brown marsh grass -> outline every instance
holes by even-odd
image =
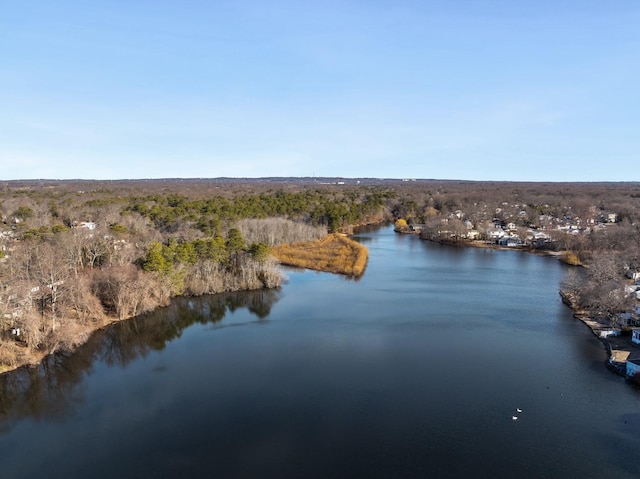
[[[321,240],[280,245],[272,248],[271,252],[282,264],[316,270],[348,275],[357,277],[363,274],[368,260],[368,250],[362,245],[342,235],[332,234]]]

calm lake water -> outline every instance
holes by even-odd
[[[0,377],[0,478],[129,478],[196,477],[245,478],[597,478],[637,478],[640,474],[640,392],[606,369],[604,348],[561,302],[557,290],[566,268],[555,260],[517,252],[448,247],[427,242],[383,228],[362,232],[356,237],[371,250],[367,271],[360,281],[309,271],[286,271],[290,281],[279,290],[175,300],[169,308],[112,327],[95,335],[76,355],[54,358],[38,369],[17,371]]]

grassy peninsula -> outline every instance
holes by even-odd
[[[272,253],[281,264],[357,277],[361,276],[365,270],[368,258],[368,250],[362,245],[341,234],[332,234],[320,240],[278,245],[273,248]]]

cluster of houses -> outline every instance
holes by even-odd
[[[476,228],[474,224],[468,219],[462,220],[462,224],[466,227],[466,231],[462,232],[457,231],[455,232],[449,229],[450,222],[448,217],[441,220],[442,226],[436,233],[441,237],[454,237],[469,240],[483,240],[488,244],[492,244],[500,246],[511,247],[535,246],[540,247],[546,246],[551,244],[551,236],[545,232],[531,227],[527,228],[518,227],[515,223],[511,222],[504,224],[499,221],[495,221],[488,226],[483,228]],[[408,225],[411,232],[420,233],[425,230],[426,226],[419,224]]]
[[[631,328],[631,342],[634,347],[630,348],[629,354],[624,359],[624,368],[627,377],[640,377],[640,305],[636,305],[632,310],[618,315],[618,321],[622,328]],[[628,269],[626,277],[634,283],[625,285],[625,290],[627,294],[634,295],[636,300],[640,302],[640,271]],[[619,335],[623,333],[620,328],[613,328],[611,334],[614,335]],[[612,363],[615,358],[611,358]]]
[[[548,245],[552,242],[549,233],[532,228],[528,228],[524,231],[519,232],[515,223],[510,222],[503,226],[500,222],[495,222],[492,228],[485,229],[485,239],[487,243],[492,243],[500,246],[511,247],[534,246],[540,247]]]
[[[489,222],[480,222],[475,226],[462,210],[457,210],[444,217],[439,218],[441,226],[437,232],[438,236],[472,240],[483,240],[488,244],[514,248],[527,246],[542,247],[549,247],[553,241],[551,234],[555,231],[573,235],[585,234],[606,228],[607,224],[617,223],[618,218],[616,213],[604,212],[593,212],[585,221],[577,216],[566,215],[560,218],[545,214],[539,215],[537,223],[540,227],[524,226],[518,225],[531,224],[527,211],[517,208],[521,205],[510,205],[503,203],[505,207],[515,208],[515,212],[510,214],[501,208],[496,208],[494,219]],[[411,232],[419,233],[427,229],[427,225],[421,224],[408,225]],[[454,230],[451,226],[453,222],[464,225],[467,231],[461,231],[459,227]]]

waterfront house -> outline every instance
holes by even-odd
[[[612,328],[610,329],[601,329],[598,334],[600,338],[612,337],[616,336],[620,336],[622,332],[620,329]]]
[[[512,247],[516,247],[520,245],[521,244],[518,238],[513,237],[509,236],[511,237],[505,237],[501,238],[498,240],[498,244],[502,246]]]
[[[630,378],[636,376],[640,376],[640,353],[635,351],[629,354],[626,361],[626,376]]]
[[[536,231],[532,230],[533,234],[535,240],[550,240],[550,238],[549,234],[540,231]]]
[[[636,328],[632,329],[632,342],[638,344],[640,344],[640,328]]]
[[[619,314],[618,316],[619,324],[623,326],[628,326],[633,327],[640,326],[640,318],[637,311],[628,311]]]
[[[496,242],[501,238],[505,236],[505,231],[501,228],[497,228],[495,229],[491,229],[486,231],[487,238]]]
[[[549,235],[545,233],[540,231],[532,230],[532,235],[531,244],[532,244],[536,246],[545,246],[551,243],[551,239]]]

